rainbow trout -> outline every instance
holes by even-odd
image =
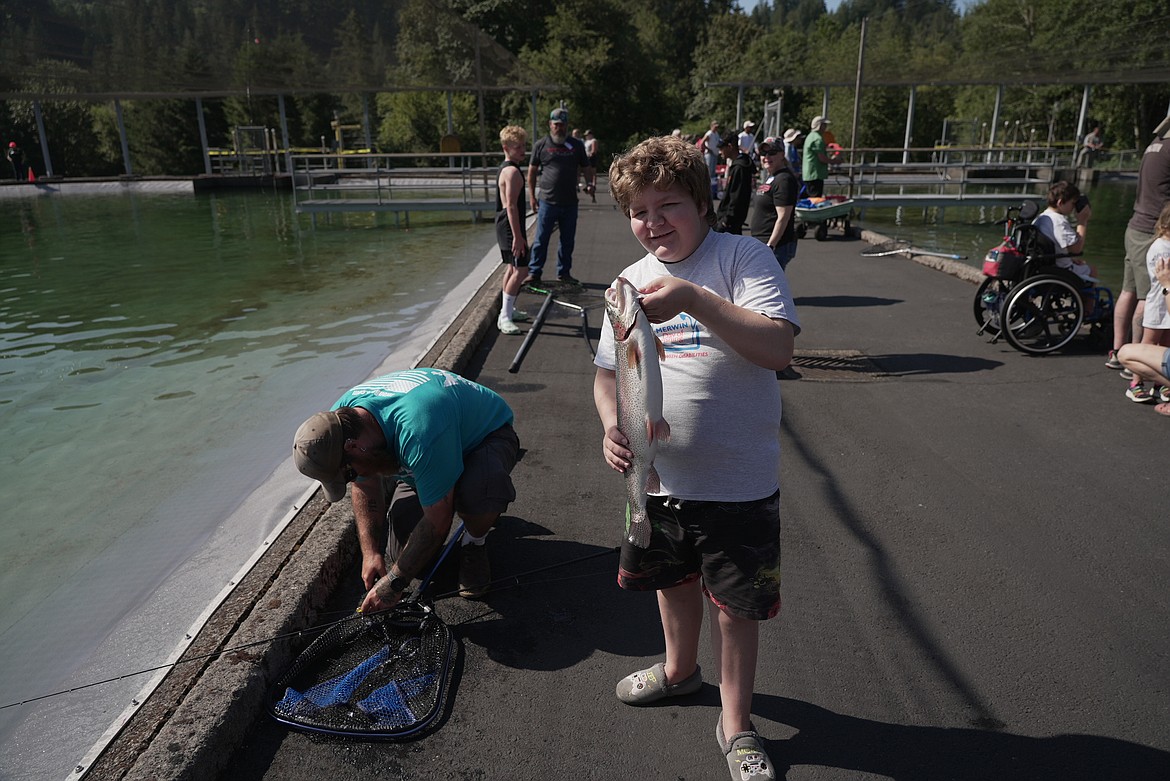
[[[660,359],[664,358],[663,348],[640,305],[640,295],[633,284],[619,276],[605,292],[606,312],[613,327],[616,344],[616,378],[618,426],[628,440],[628,447],[632,452],[631,465],[625,473],[628,502],[626,514],[626,536],[631,543],[642,548],[648,547],[650,539],[650,525],[646,515],[646,494],[660,489],[659,477],[653,464],[659,441],[669,440],[669,424],[662,418],[663,392]]]

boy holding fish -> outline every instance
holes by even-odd
[[[714,232],[707,170],[699,150],[675,137],[650,138],[615,160],[610,170],[610,189],[647,254],[625,270],[606,295],[611,321],[604,326],[596,360],[595,403],[604,429],[603,454],[612,469],[627,475],[630,523],[622,549],[617,581],[624,589],[657,591],[666,647],[666,660],[619,681],[616,695],[626,704],[641,705],[698,691],[703,684],[697,658],[705,601],[710,607],[712,648],[719,669],[722,710],[716,728],[717,740],[735,779],[776,777],[749,718],[758,649],[758,624],[779,612],[779,431],[781,404],[776,372],[788,366],[799,325],[785,275],[766,245],[754,238]],[[661,402],[652,398],[658,347],[617,345],[617,340],[641,333],[637,318],[647,319],[661,345]],[[640,307],[628,302],[640,295]]]

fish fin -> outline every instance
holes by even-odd
[[[656,349],[658,356],[660,360],[665,360],[666,356],[663,342],[655,334],[655,339]]]
[[[651,441],[659,440],[664,441],[669,441],[670,437],[670,427],[666,420],[661,418],[653,424],[651,437]]]
[[[661,490],[661,483],[660,478],[653,464],[649,467],[647,478],[646,493],[654,493]]]
[[[627,363],[630,368],[635,368],[640,362],[641,358],[635,342],[634,344],[630,344],[626,352]]]

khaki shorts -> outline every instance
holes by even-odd
[[[454,504],[457,513],[469,515],[484,515],[504,512],[517,495],[510,474],[518,459],[519,449],[518,437],[510,423],[489,434],[479,445],[464,455],[464,468],[454,487]],[[423,516],[423,509],[413,486],[400,482],[395,485],[388,485],[390,530],[387,548],[392,559],[396,560],[409,535]]]
[[[1150,289],[1151,285],[1147,263],[1147,254],[1156,237],[1152,234],[1146,234],[1127,227],[1124,236],[1124,242],[1126,251],[1122,291],[1135,291],[1139,300],[1144,301]]]

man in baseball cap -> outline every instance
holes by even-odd
[[[748,120],[743,123],[743,130],[738,137],[739,149],[750,157],[754,158],[756,153],[755,134],[755,122]]]
[[[366,382],[344,393],[330,410],[314,414],[299,427],[294,438],[294,462],[300,473],[319,481],[329,502],[342,501],[348,483],[353,483],[353,510],[362,556],[361,578],[368,591],[360,607],[364,610],[388,609],[398,602],[414,577],[423,577],[449,532],[456,513],[466,525],[460,554],[459,595],[471,599],[486,595],[490,574],[484,541],[493,524],[516,496],[510,473],[518,458],[519,442],[512,425],[513,415],[505,401],[489,389],[451,373],[429,368],[395,372]],[[379,541],[389,539],[390,566]]]
[[[569,135],[568,125],[569,113],[563,106],[550,111],[549,134],[534,143],[527,172],[527,184],[530,208],[537,216],[536,233],[530,249],[527,274],[521,283],[525,285],[539,285],[550,248],[554,229],[558,230],[557,277],[559,282],[576,285],[580,283],[571,274],[578,215],[578,182],[584,178],[584,192],[592,197],[595,192],[595,171],[587,153],[584,142]]]

